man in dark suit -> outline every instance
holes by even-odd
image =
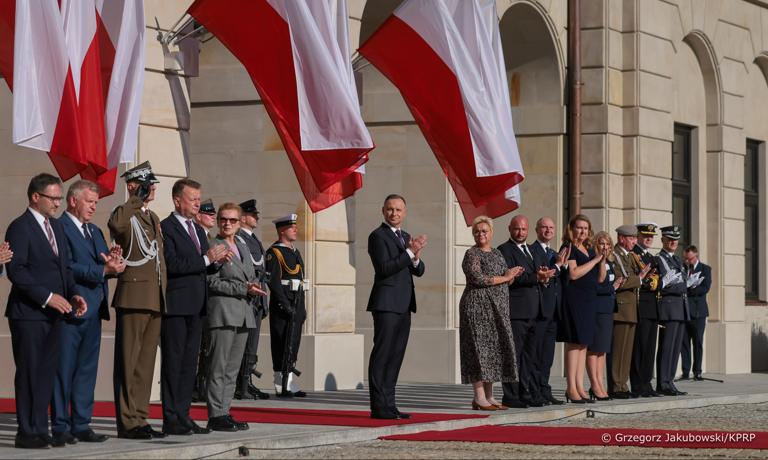
[[[235,399],[268,399],[269,395],[259,389],[251,383],[251,375],[260,375],[256,369],[258,358],[258,351],[260,332],[262,321],[268,314],[267,296],[254,296],[249,299],[252,304],[256,327],[249,329],[247,342],[238,378],[235,394]],[[256,199],[250,199],[239,204],[242,210],[240,225],[236,238],[248,247],[250,254],[250,258],[245,258],[253,264],[255,270],[255,274],[261,289],[266,291],[266,273],[264,256],[265,252],[264,247],[255,232],[259,222],[259,213]]]
[[[101,320],[109,320],[108,302],[109,296],[107,279],[123,272],[125,268],[121,247],[115,246],[110,250],[100,229],[90,222],[95,212],[99,196],[99,186],[93,182],[81,180],[71,184],[66,196],[67,210],[59,220],[64,231],[70,254],[69,266],[72,271],[80,293],[91,307],[85,315],[79,318],[66,318],[61,325],[61,355],[56,376],[51,416],[53,437],[72,444],[76,440],[86,442],[102,442],[108,439],[106,435],[96,433],[90,428],[93,407],[101,338]]]
[[[210,347],[210,332],[208,328],[204,326],[202,331],[202,335],[196,375],[192,398],[192,402],[205,402],[207,393],[206,384],[209,363],[206,356],[207,351]],[[206,234],[209,243],[216,235],[216,209],[211,198],[201,202],[199,210],[195,217],[195,222],[202,227]]]
[[[63,198],[61,180],[57,177],[43,173],[31,179],[27,192],[29,206],[26,212],[12,222],[8,228],[5,239],[15,251],[14,258],[7,264],[8,276],[12,286],[7,303],[6,316],[9,321],[14,359],[16,367],[14,386],[16,399],[16,412],[18,427],[14,445],[19,448],[45,448],[49,445],[64,446],[62,439],[54,440],[48,435],[48,407],[51,401],[60,353],[61,321],[64,316],[82,317],[87,311],[87,303],[77,292],[77,287],[69,265],[70,255],[62,226],[53,218]]]
[[[161,395],[163,406],[163,432],[167,434],[184,435],[193,433],[206,434],[209,430],[196,424],[189,415],[202,332],[202,318],[206,313],[207,293],[207,273],[216,268],[215,264],[226,260],[230,256],[229,249],[223,245],[209,246],[205,231],[193,220],[200,207],[200,183],[185,177],[173,184],[172,195],[175,211],[161,222],[168,281],[166,292],[166,307],[161,324],[161,346],[162,356],[161,379]]]
[[[546,404],[561,405],[563,401],[553,397],[549,383],[550,374],[554,359],[557,327],[557,313],[560,307],[562,298],[562,285],[560,281],[560,275],[564,272],[563,267],[569,256],[570,246],[566,246],[558,255],[549,245],[555,234],[555,225],[553,219],[546,217],[541,217],[537,222],[535,227],[537,239],[529,248],[537,267],[547,267],[547,278],[540,281],[539,286],[541,294],[541,308],[536,320],[534,339],[537,359],[534,363],[536,368],[534,381],[531,383],[538,388],[537,392]]]
[[[525,270],[509,287],[509,299],[510,317],[517,358],[519,382],[502,384],[504,393],[502,404],[512,408],[540,407],[545,404],[545,399],[540,393],[540,388],[537,382],[537,365],[541,360],[537,349],[536,336],[537,317],[543,317],[541,292],[539,287],[540,277],[550,270],[537,265],[526,242],[528,234],[528,218],[523,215],[514,216],[509,225],[510,239],[498,247],[509,268],[520,266]],[[539,263],[546,263],[542,258]]]
[[[684,322],[690,318],[687,307],[687,275],[682,262],[675,254],[679,241],[681,231],[679,226],[672,225],[661,228],[663,249],[658,253],[656,265],[659,271],[660,286],[659,291],[659,322],[662,327],[659,333],[659,343],[656,360],[657,377],[656,382],[657,386],[656,391],[667,396],[675,396],[688,394],[676,388],[673,382],[684,333]]]
[[[371,418],[388,419],[410,418],[410,414],[400,412],[396,406],[395,389],[410,333],[411,313],[417,310],[413,276],[421,277],[424,273],[425,265],[419,256],[426,243],[426,234],[413,238],[400,228],[407,213],[405,198],[394,194],[386,197],[382,210],[385,222],[370,234],[368,240],[368,251],[375,273],[374,281],[367,308],[373,314],[374,342],[369,362],[368,372]]]
[[[656,274],[655,257],[649,252],[658,226],[654,223],[641,223],[636,225],[638,230],[637,243],[632,250],[638,256],[643,267],[649,265],[654,266],[650,274],[644,278],[639,291],[637,314],[637,320],[630,372],[631,395],[637,397],[647,397],[664,396],[654,390],[651,384],[653,377],[658,325],[658,307],[657,302],[658,278]]]
[[[706,297],[711,287],[712,280],[711,267],[703,263],[699,259],[698,247],[691,245],[686,248],[684,252],[685,269],[689,277],[687,296],[690,320],[686,321],[681,350],[682,364],[682,380],[688,379],[691,368],[693,371],[693,378],[698,381],[702,380],[703,342],[703,337],[709,311]],[[693,345],[693,367],[691,367],[691,341]]]

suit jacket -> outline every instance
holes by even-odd
[[[207,266],[203,257],[209,249],[209,244],[205,232],[200,225],[193,223],[194,228],[200,245],[200,253],[188,232],[187,228],[182,225],[173,212],[161,222],[164,245],[164,253],[167,270],[167,278],[165,315],[205,315],[208,293],[207,273],[215,271],[216,266],[212,263]]]
[[[546,253],[540,243],[537,241],[529,245],[529,249],[534,259],[535,266],[546,266],[557,271],[555,276],[551,278],[547,285],[539,284],[541,296],[541,313],[544,318],[552,318],[559,311],[562,295],[562,284],[560,278],[562,270],[555,265],[557,254],[551,247],[547,247]]]
[[[388,225],[383,223],[370,234],[368,240],[368,251],[375,272],[374,281],[367,307],[367,311],[375,312],[386,311],[399,313],[416,312],[417,309],[413,276],[421,277],[425,271],[425,263],[420,260],[416,268],[406,250],[411,238],[407,232],[402,231],[405,247],[400,242],[395,234]]]
[[[700,285],[695,288],[688,288],[688,305],[691,318],[705,318],[709,316],[708,305],[706,297],[711,287],[712,281],[711,267],[701,262],[699,262],[693,273],[700,273],[703,278],[703,280]]]
[[[616,257],[615,268],[616,276],[621,276],[626,278],[622,286],[616,292],[617,311],[614,315],[614,321],[630,323],[637,323],[637,309],[638,293],[641,283],[638,273],[641,271],[634,256],[629,251],[625,256],[623,250],[618,244],[614,248],[614,253]]]
[[[84,297],[88,305],[88,310],[82,319],[88,319],[98,317],[105,320],[109,320],[109,311],[108,307],[109,295],[107,278],[104,274],[105,263],[101,257],[101,253],[108,255],[109,250],[102,232],[95,224],[86,224],[92,237],[91,241],[87,241],[81,230],[75,224],[70,217],[64,214],[59,219],[64,231],[69,248],[70,257],[69,266],[72,271],[79,290],[80,295]]]
[[[687,303],[684,297],[687,293],[687,275],[682,263],[677,256],[670,256],[667,252],[662,250],[657,256],[657,263],[661,285],[664,277],[669,271],[679,271],[682,275],[682,282],[672,284],[664,286],[660,286],[659,317],[659,321],[684,321],[690,319],[687,307]]]
[[[261,242],[254,234],[250,235],[241,228],[237,233],[236,238],[239,238],[241,242],[245,244],[251,256],[246,259],[252,262],[255,273],[255,279],[261,280],[262,288],[266,290],[265,276],[266,270],[265,251]],[[268,312],[266,297],[261,296],[250,299],[252,305],[260,318],[267,316]],[[249,256],[246,252],[245,256]]]
[[[118,280],[112,304],[116,308],[120,308],[161,312],[164,308],[165,302],[166,268],[163,251],[163,240],[160,228],[160,221],[157,215],[151,210],[146,213],[141,211],[143,204],[142,200],[135,196],[131,196],[126,203],[115,208],[112,213],[108,222],[111,238],[123,248],[123,256],[129,261],[136,261],[142,259],[138,238],[133,232],[130,219],[135,216],[141,227],[151,241],[156,241],[158,248],[157,260],[153,259],[139,266],[127,266],[124,272],[118,276]],[[160,268],[158,274],[157,263],[158,259]]]
[[[256,320],[252,312],[251,299],[247,292],[247,283],[256,279],[255,271],[246,245],[236,240],[235,243],[242,258],[235,257],[230,261],[221,265],[219,270],[207,276],[208,289],[207,324],[209,328],[228,326],[254,328],[256,327]],[[214,239],[211,244],[227,244],[224,240]]]
[[[28,210],[10,224],[7,230],[5,240],[9,242],[14,252],[13,259],[7,264],[8,276],[12,286],[7,302],[6,317],[13,320],[27,320],[42,321],[60,319],[63,315],[51,307],[42,308],[51,293],[58,294],[69,300],[74,294],[79,294],[72,271],[69,266],[70,254],[62,226],[56,219],[49,219],[56,240],[58,255],[54,253],[44,232],[31,212]]]
[[[502,253],[509,268],[520,266],[526,270],[509,286],[509,295],[510,319],[532,319],[537,318],[541,310],[541,295],[538,280],[536,276],[536,272],[538,268],[535,261],[525,255],[516,242],[509,240],[498,247],[499,251]]]

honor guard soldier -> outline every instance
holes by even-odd
[[[124,251],[126,268],[118,277],[112,304],[117,313],[115,336],[114,387],[118,438],[145,439],[164,437],[163,433],[152,429],[147,421],[156,354],[161,330],[161,314],[164,309],[164,295],[166,280],[166,268],[163,253],[163,240],[158,216],[149,209],[150,202],[154,200],[157,180],[148,161],[125,172],[122,176],[126,181],[129,197],[126,203],[114,209],[108,221],[111,237]]]
[[[654,266],[655,258],[649,251],[658,226],[654,223],[641,223],[636,225],[637,229],[637,242],[632,251],[641,270],[648,265],[652,266],[650,274],[644,278],[639,292],[637,312],[637,321],[630,373],[630,381],[633,396],[647,397],[662,396],[654,390],[651,384],[654,370],[654,361],[657,337],[658,319],[656,291],[658,287],[658,277]]]
[[[257,354],[262,320],[268,315],[266,296],[253,296],[251,300],[256,327],[249,329],[249,334],[236,386],[235,399],[269,399],[269,394],[262,391],[251,383],[251,375],[255,375],[258,379],[262,374],[256,370],[258,359]],[[250,199],[239,204],[242,210],[240,230],[236,233],[236,238],[247,246],[250,252],[250,259],[255,269],[256,279],[261,285],[261,289],[266,291],[266,280],[265,251],[261,242],[255,233],[259,220],[259,213],[256,199]]]
[[[304,263],[300,253],[293,245],[298,236],[297,214],[290,214],[273,221],[278,233],[278,241],[273,244],[267,252],[266,260],[270,291],[269,311],[271,348],[273,365],[275,391],[278,396],[289,397],[303,397],[307,394],[300,390],[294,378],[300,374],[295,368],[301,336],[302,326],[306,318],[304,295],[306,284],[304,278]]]
[[[205,230],[209,243],[216,235],[211,233],[216,226],[216,209],[212,200],[208,199],[201,202],[198,212],[195,217],[195,221]]]
[[[688,394],[677,389],[673,383],[684,333],[684,322],[690,318],[687,306],[687,273],[681,260],[674,254],[678,246],[680,237],[680,226],[672,225],[661,228],[663,249],[659,253],[657,257],[657,266],[659,271],[660,285],[658,292],[659,306],[659,321],[662,327],[659,336],[659,344],[657,356],[657,387],[656,391],[669,396],[683,395]]]
[[[195,381],[192,398],[192,402],[204,402],[206,398],[206,390],[205,385],[208,366],[206,354],[210,341],[209,327],[203,326],[201,344]],[[201,202],[198,212],[195,216],[195,221],[205,230],[209,244],[215,236],[215,232],[211,233],[212,229],[216,226],[216,209],[211,199],[207,199]]]

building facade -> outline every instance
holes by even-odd
[[[703,261],[714,268],[709,321],[705,338],[705,372],[740,373],[766,369],[768,315],[760,300],[768,298],[765,185],[768,180],[765,152],[768,124],[768,1],[754,0],[581,0],[583,132],[582,157],[583,210],[597,229],[611,230],[622,224],[644,221],[684,225],[683,243],[697,244]],[[351,198],[315,215],[307,208],[280,141],[244,68],[215,38],[200,45],[199,68],[179,61],[177,49],[164,49],[155,39],[155,15],[163,28],[172,25],[190,2],[146,0],[147,34],[147,70],[137,161],[149,160],[162,179],[156,208],[161,216],[171,211],[170,188],[173,181],[188,174],[203,183],[203,195],[217,203],[257,198],[262,219],[261,237],[267,245],[276,238],[271,219],[294,211],[300,216],[300,245],[312,284],[299,364],[302,385],[310,391],[363,386],[372,339],[372,319],[365,309],[373,278],[366,246],[368,233],[380,224],[382,199],[389,193],[401,193],[408,201],[407,231],[430,235],[423,257],[428,270],[416,284],[418,306],[400,381],[459,382],[458,303],[463,288],[462,257],[473,241],[449,185],[396,88],[364,60],[356,63],[362,113],[377,146],[367,164],[363,187]],[[515,127],[526,178],[522,185],[522,212],[532,220],[550,215],[561,228],[568,214],[567,87],[567,0],[496,0]],[[10,139],[11,96],[6,86],[0,84],[0,151],[5,167],[0,170],[0,230],[24,209],[26,184],[31,174],[53,170],[45,155],[12,146]],[[350,40],[353,51],[385,20],[400,0],[348,0]],[[110,399],[113,327],[104,331],[99,389],[101,399]],[[12,365],[7,322],[0,322],[0,363]],[[100,202],[97,222],[103,226],[110,209],[126,197],[123,191]],[[495,243],[506,240],[508,215],[496,219]],[[269,371],[268,340],[261,340],[260,367]],[[0,300],[8,294],[8,281],[0,281]],[[5,374],[0,388],[11,389],[11,374]]]

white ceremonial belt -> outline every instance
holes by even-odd
[[[298,291],[302,290],[306,291],[309,290],[310,280],[290,279],[288,280],[280,280],[281,285],[290,287],[290,291]]]

